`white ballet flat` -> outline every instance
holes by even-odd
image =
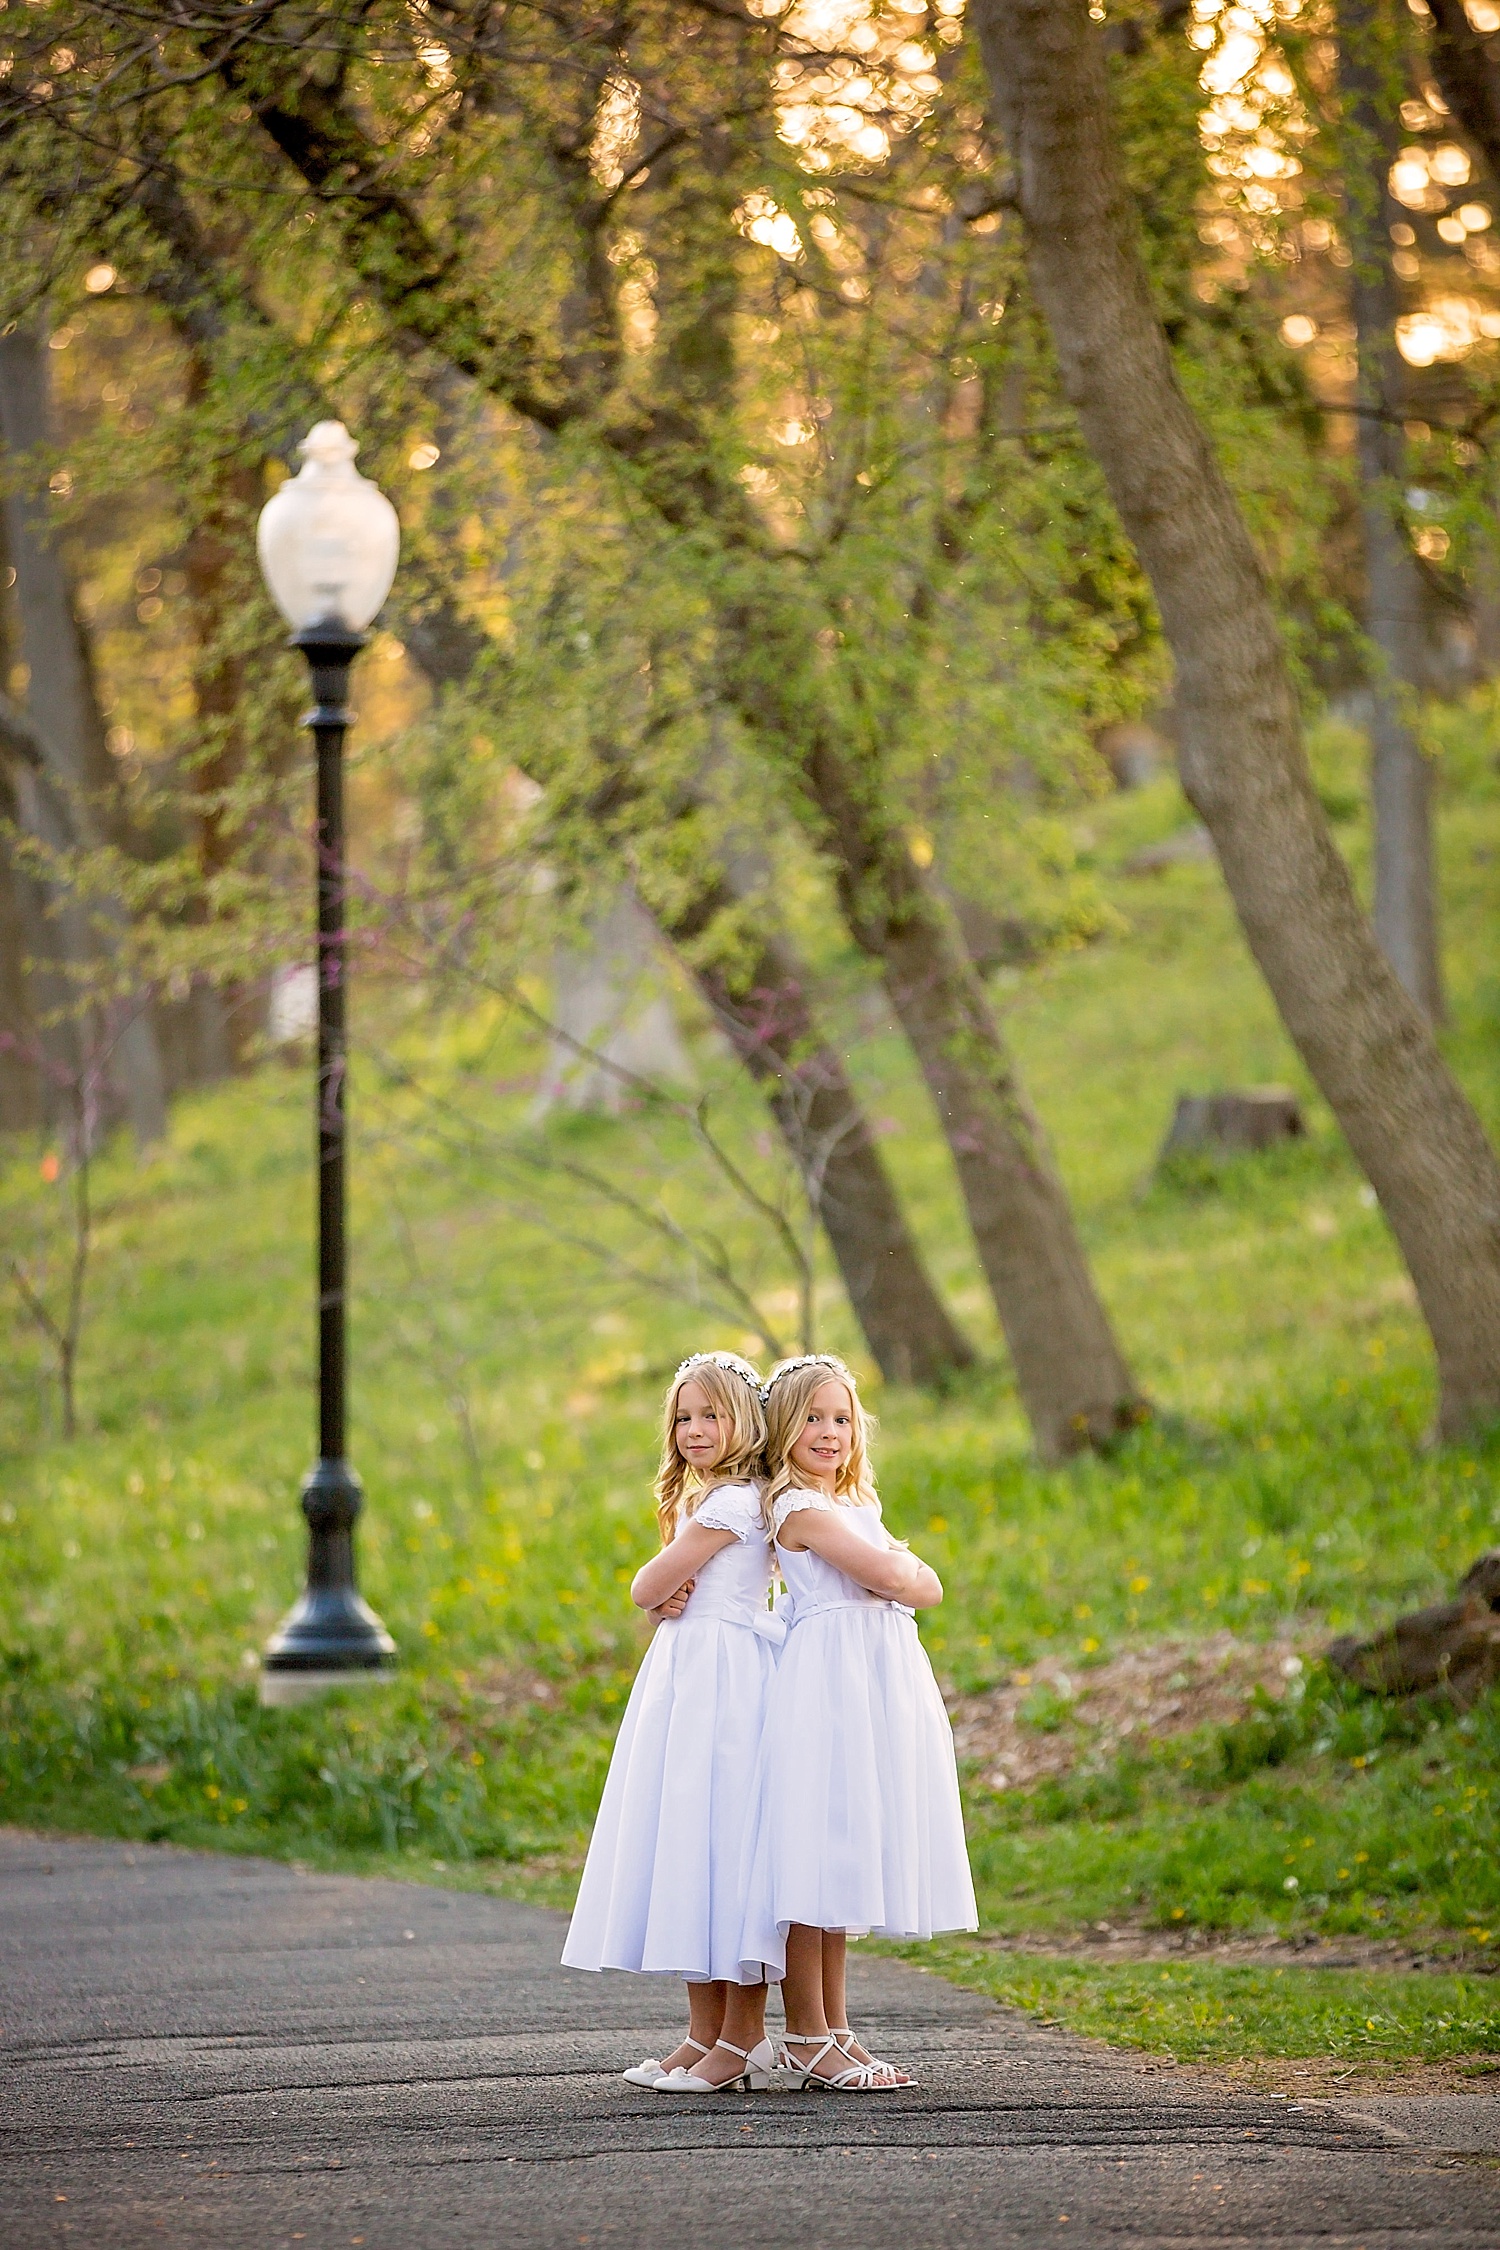
[[[744,2068],[730,2079],[717,2083],[702,2078],[680,2066],[657,2080],[654,2090],[674,2094],[709,2094],[733,2091],[763,2091],[771,2087],[776,2058],[770,2040],[764,2039],[750,2050],[744,2050],[721,2038],[717,2045],[741,2058]]]
[[[780,2066],[793,2081],[793,2090],[813,2089],[834,2093],[873,2093],[909,2090],[914,2081],[899,2082],[880,2073],[895,2066],[850,2062],[846,2068],[836,2073],[825,2075],[817,2071],[817,2065],[830,2054],[844,2056],[846,2052],[832,2034],[795,2035],[787,2033],[779,2055]],[[791,2056],[788,2049],[791,2044],[817,2047],[817,2052],[805,2063]]]
[[[627,2083],[648,2090],[654,2090],[661,2079],[667,2074],[660,2059],[646,2058],[636,2065],[626,2069],[620,2074]],[[687,2035],[680,2043],[694,2049],[700,2054],[707,2054],[711,2049]]]

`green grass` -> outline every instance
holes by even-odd
[[[1404,1712],[1341,1690],[1316,1670],[1302,1702],[1288,1710],[1266,1706],[1235,1726],[1159,1745],[1152,1753],[1040,1787],[1018,1801],[989,1799],[973,1822],[972,1853],[988,1926],[1010,1933],[1069,1928],[1102,1920],[1237,1934],[1261,1931],[1375,1937],[1440,1933],[1477,1955],[1500,1950],[1500,1710],[1494,1697],[1458,1721],[1435,1709]]]
[[[1317,2057],[1368,2065],[1419,2060],[1431,2063],[1500,2052],[1500,1987],[1487,1977],[1238,1966],[1076,1962],[997,1952],[943,1942],[903,1954],[1007,2005],[1111,2043],[1175,2056],[1180,2061],[1236,2061],[1252,2057]]]
[[[278,1066],[177,1108],[169,1149],[144,1168],[115,1148],[98,1168],[102,1217],[80,1391],[85,1434],[62,1445],[42,1345],[10,1300],[0,1371],[0,1817],[567,1896],[642,1639],[624,1587],[653,1540],[649,1495],[661,1385],[685,1348],[746,1342],[742,1321],[692,1299],[692,1277],[668,1256],[643,1288],[579,1246],[641,1255],[638,1233],[556,1165],[585,1166],[716,1226],[761,1306],[790,1342],[791,1277],[670,1114],[562,1121],[521,1147],[535,1045],[495,1006],[429,1019],[421,995],[363,994],[356,1012],[353,1453],[370,1491],[360,1542],[363,1584],[402,1646],[400,1686],[295,1715],[256,1708],[253,1658],[300,1581],[296,1485],[310,1454],[310,1194],[306,1072]],[[1104,1294],[1158,1418],[1110,1456],[1049,1473],[1033,1465],[945,1155],[902,1048],[880,1033],[851,1036],[851,1056],[934,1270],[986,1361],[943,1399],[874,1387],[888,1516],[940,1569],[949,1599],[922,1627],[940,1675],[967,1694],[1050,1652],[1081,1668],[1131,1645],[1228,1626],[1248,1638],[1368,1624],[1442,1589],[1500,1530],[1497,1445],[1424,1449],[1434,1392],[1427,1341],[1389,1234],[1280,1031],[1211,867],[1131,879],[1122,861],[1187,817],[1169,782],[1081,815],[1075,836],[1123,930],[996,984],[1026,1080],[1053,1136]],[[967,1776],[974,1858],[987,1928],[1036,1939],[1097,1919],[1212,1930],[1404,1935],[1500,1956],[1500,1715],[1403,1714],[1334,1690],[1314,1668],[1300,1703],[999,1799]],[[1500,843],[1487,707],[1439,716],[1448,786],[1442,825],[1452,1017],[1447,1050],[1492,1130],[1500,1125],[1500,983],[1492,969],[1489,859]],[[1307,1098],[1310,1136],[1280,1155],[1152,1176],[1177,1091],[1284,1079]],[[0,1182],[0,1229],[24,1256],[57,1244],[57,1190],[41,1181],[36,1148],[16,1147]],[[728,1138],[767,1182],[763,1113],[705,1043],[698,1054]],[[1081,1976],[1122,2038],[1145,1971],[1057,1966],[1059,2010]],[[1224,2014],[1214,1978],[1261,1974],[1184,1965],[1164,1985]],[[1350,805],[1349,739],[1330,729],[1319,746],[1325,789]],[[820,1340],[859,1356],[842,1296],[823,1275]],[[1274,1994],[1244,2018],[1274,2040]],[[1339,836],[1362,868],[1363,829],[1346,821]]]

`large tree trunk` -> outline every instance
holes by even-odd
[[[899,699],[867,699],[857,681],[840,711],[819,646],[822,596],[815,580],[788,587],[787,558],[766,564],[764,528],[738,484],[704,468],[714,451],[705,434],[735,379],[733,320],[739,289],[722,251],[732,232],[731,198],[716,188],[699,201],[700,256],[683,260],[685,225],[676,214],[671,242],[657,260],[656,306],[663,331],[675,337],[657,393],[667,418],[632,442],[643,488],[668,524],[695,537],[706,517],[729,569],[709,576],[718,625],[721,693],[765,753],[769,770],[796,773],[851,937],[879,968],[896,1015],[912,1047],[950,1150],[980,1261],[1011,1353],[1018,1390],[1041,1456],[1051,1461],[1115,1437],[1144,1411],[1096,1290],[1063,1187],[953,917],[915,868],[892,796],[892,742],[904,719]],[[936,385],[917,406],[918,420],[938,421]],[[865,728],[847,716],[875,702]]]
[[[1108,1440],[1142,1419],[1146,1411],[1099,1299],[1060,1176],[1015,1071],[983,985],[948,906],[914,864],[887,787],[888,764],[879,745],[856,740],[830,709],[809,605],[767,574],[742,570],[734,598],[720,607],[724,695],[778,765],[796,764],[818,822],[817,839],[829,863],[846,927],[855,943],[877,965],[898,1020],[912,1047],[951,1153],[981,1264],[1012,1356],[1020,1396],[1041,1454],[1051,1460]]]
[[[1098,1296],[1062,1181],[1004,1044],[996,1018],[951,913],[922,877],[882,811],[879,792],[857,787],[849,762],[825,738],[808,769],[827,828],[836,881],[850,934],[879,968],[892,1004],[917,1060],[951,1152],[979,1257],[1011,1352],[1019,1393],[1042,1457],[1052,1460],[1107,1441],[1143,1418],[1145,1409]]]
[[[100,715],[88,649],[63,559],[57,547],[37,466],[52,434],[44,341],[34,329],[17,327],[0,337],[0,436],[21,478],[7,480],[4,497],[7,543],[15,570],[22,656],[29,670],[27,705],[53,767],[52,777],[69,803],[73,830],[85,846],[106,840],[128,849],[129,835]],[[148,1147],[165,1134],[165,1085],[159,1046],[148,1000],[130,994],[104,1012],[103,1038],[108,1064],[140,1147]],[[105,915],[123,929],[122,912]]]
[[[1402,365],[1394,334],[1399,302],[1388,227],[1401,211],[1389,191],[1387,175],[1401,143],[1399,52],[1392,52],[1388,12],[1375,0],[1339,0],[1340,76],[1348,98],[1344,152],[1346,225],[1353,257],[1352,304],[1358,340],[1357,440],[1366,572],[1365,628],[1380,660],[1373,686],[1372,789],[1375,835],[1374,931],[1403,984],[1431,1021],[1440,1021],[1443,1008],[1432,821],[1432,771],[1409,721],[1409,701],[1425,683],[1427,636],[1422,582],[1403,524]]]
[[[1500,1168],[1472,1109],[1443,1062],[1427,1022],[1389,966],[1362,912],[1312,785],[1273,604],[1242,517],[1207,437],[1180,389],[1136,244],[1135,222],[1115,145],[1102,52],[1084,0],[973,0],[972,13],[1012,151],[1033,285],[1052,332],[1064,383],[1154,589],[1175,663],[1180,764],[1185,791],[1210,830],[1245,933],[1291,1034],[1375,1188],[1405,1255],[1433,1338],[1441,1383],[1440,1433],[1454,1437],[1500,1416]]]
[[[1008,1057],[984,988],[942,909],[926,896],[894,920],[879,953],[886,987],[917,1057],[952,1153],[980,1260],[1010,1348],[1019,1390],[1042,1457],[1054,1460],[1115,1437],[1146,1414],[1103,1307],[1046,1139]]]

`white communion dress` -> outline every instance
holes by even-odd
[[[790,1600],[791,1620],[770,1696],[756,1782],[756,1805],[747,1837],[741,1978],[783,1975],[789,1924],[898,1938],[929,1938],[935,1931],[977,1928],[977,1912],[965,1841],[951,1727],[911,1610],[870,1593],[814,1552],[777,1549]],[[838,1504],[821,1493],[796,1488],[775,1502],[775,1531],[798,1509],[835,1507],[872,1546],[886,1546],[879,1504]]]
[[[754,1487],[736,1484],[712,1491],[694,1511],[694,1522],[735,1535],[701,1567],[683,1616],[660,1623],[634,1684],[615,1746],[563,1955],[565,1967],[667,1974],[693,1981],[739,1978],[744,1830],[767,1700],[784,1625],[766,1606],[774,1559]]]

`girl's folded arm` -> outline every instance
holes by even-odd
[[[670,1543],[638,1571],[631,1585],[631,1600],[644,1610],[656,1608],[701,1570],[714,1554],[734,1542],[734,1533],[714,1527],[700,1526],[689,1518]]]
[[[941,1583],[932,1569],[906,1547],[875,1548],[845,1519],[838,1508],[797,1509],[786,1518],[782,1533],[792,1532],[794,1544],[811,1549],[865,1589],[881,1597],[917,1608],[936,1606],[944,1598]]]

